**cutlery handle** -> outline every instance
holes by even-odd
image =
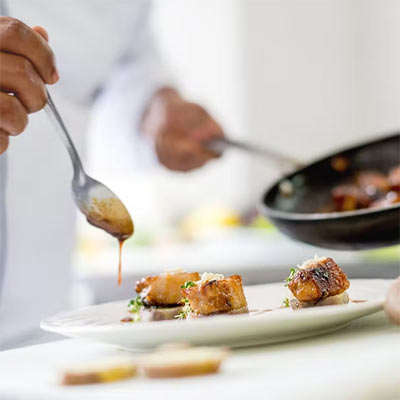
[[[265,148],[261,148],[255,145],[249,143],[225,138],[217,139],[211,141],[206,144],[209,149],[217,153],[222,153],[228,148],[236,148],[236,149],[260,156],[267,160],[276,164],[280,168],[284,167],[286,169],[294,170],[300,168],[302,165],[302,163],[290,157],[283,155],[277,151]]]
[[[400,275],[392,285],[389,289],[385,300],[384,307],[386,314],[391,321],[396,324],[400,325]]]
[[[81,160],[74,144],[62,119],[52,99],[50,94],[46,88],[48,101],[46,107],[45,105],[45,110],[51,120],[64,144],[67,149],[71,159],[73,165],[74,173],[74,179],[76,178],[80,184],[84,184],[86,177]]]

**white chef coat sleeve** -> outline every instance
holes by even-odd
[[[126,53],[122,56],[94,104],[89,125],[88,140],[88,163],[90,171],[98,173],[105,169],[117,172],[126,171],[131,167],[146,166],[155,162],[156,158],[152,144],[140,131],[140,124],[143,113],[152,95],[160,88],[173,86],[171,76],[162,60],[149,25],[149,15],[150,11],[149,2],[145,2],[145,7],[141,7],[140,17],[137,18],[134,31],[133,44]]]

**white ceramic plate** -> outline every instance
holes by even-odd
[[[351,300],[367,300],[366,302],[352,303],[346,305],[319,307],[293,311],[289,309],[279,309],[288,292],[282,283],[269,284],[246,287],[245,292],[250,310],[261,309],[274,309],[274,311],[248,315],[232,315],[205,317],[192,320],[126,323],[119,322],[123,318],[130,315],[127,311],[127,301],[113,302],[59,314],[45,319],[41,323],[41,328],[67,336],[111,344],[128,349],[138,350],[151,348],[169,342],[185,341],[198,345],[226,345],[232,347],[238,347],[279,342],[307,337],[325,333],[340,329],[347,325],[353,320],[378,311],[382,309],[384,296],[391,281],[383,280],[352,280],[348,292]]]

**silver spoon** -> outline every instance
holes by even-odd
[[[115,237],[122,242],[132,235],[134,231],[134,226],[130,214],[122,202],[108,187],[87,175],[83,168],[81,160],[65,125],[48,91],[47,92],[48,101],[45,110],[52,121],[69,153],[73,166],[73,172],[72,189],[74,201],[80,210],[86,217],[89,223],[104,230]]]

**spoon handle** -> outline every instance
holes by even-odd
[[[80,157],[64,123],[51,97],[50,93],[46,89],[48,101],[45,110],[51,120],[64,144],[68,151],[73,165],[74,171],[74,179],[78,179],[78,183],[79,182],[83,184],[85,180],[85,174]]]
[[[211,150],[216,152],[221,153],[228,148],[236,148],[236,149],[260,156],[269,161],[274,163],[282,168],[293,170],[300,168],[303,165],[298,161],[290,157],[283,155],[277,151],[266,148],[261,148],[255,145],[245,142],[233,140],[226,138],[222,138],[213,140],[207,143],[207,147]]]

